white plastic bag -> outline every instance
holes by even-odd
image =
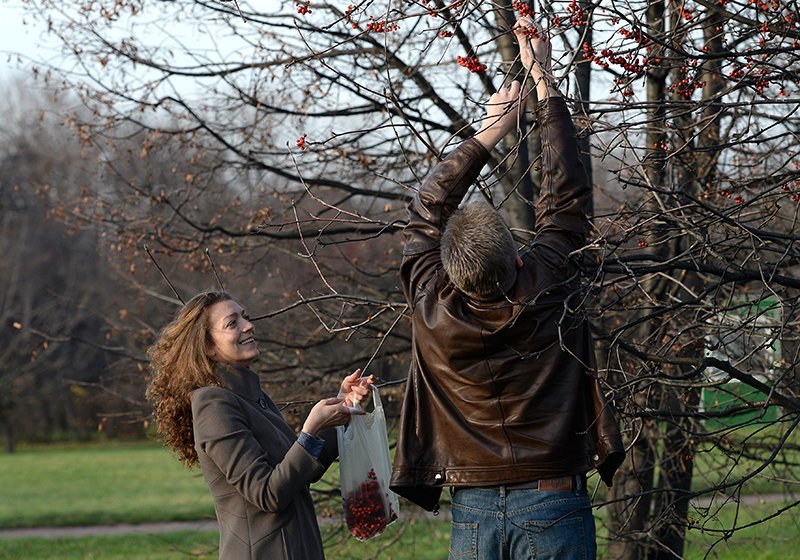
[[[372,386],[373,411],[364,415],[353,415],[348,426],[337,426],[337,437],[339,450],[340,480],[345,518],[348,529],[353,536],[361,542],[381,534],[386,527],[399,517],[398,497],[389,488],[391,470],[386,423],[383,408],[377,388]]]

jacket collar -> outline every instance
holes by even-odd
[[[498,287],[500,287],[501,292],[482,297],[467,294],[458,289],[453,282],[453,287],[461,293],[468,299],[478,304],[484,305],[487,304],[495,304],[499,302],[505,303],[513,300],[518,271],[515,269],[511,275],[505,279],[504,285]]]
[[[219,363],[214,364],[214,372],[218,377],[222,386],[249,400],[258,401],[262,394],[259,376],[248,367]]]

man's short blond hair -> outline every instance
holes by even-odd
[[[512,234],[500,215],[493,207],[485,203],[468,203],[455,211],[448,221],[442,235],[440,248],[442,262],[445,270],[455,286],[470,297],[481,299],[502,296],[506,282],[515,272],[517,251]]]

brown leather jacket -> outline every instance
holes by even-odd
[[[466,140],[433,169],[410,204],[401,275],[407,301],[412,306],[413,350],[391,483],[392,490],[427,510],[435,510],[443,486],[494,486],[586,473],[594,467],[607,485],[625,456],[618,426],[596,378],[594,350],[588,324],[577,308],[581,299],[569,253],[584,246],[588,223],[586,209],[592,192],[579,156],[574,125],[563,98],[553,97],[540,104],[538,112],[542,138],[542,185],[537,207],[536,236],[503,300],[477,301],[466,296],[453,286],[442,267],[439,250],[441,231],[488,159],[488,152],[475,140]]]

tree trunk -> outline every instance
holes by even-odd
[[[3,433],[4,443],[4,449],[7,454],[11,454],[15,452],[15,444],[13,426],[5,411],[0,412],[0,426]]]
[[[659,427],[656,420],[642,417],[635,430],[625,462],[616,475],[612,493],[613,502],[610,508],[609,528],[613,536],[609,548],[609,558],[624,560],[642,560],[646,558],[652,539],[649,533],[651,518],[652,494],[657,460],[656,451]],[[666,88],[667,72],[655,65],[647,75],[648,124],[646,138],[645,181],[660,186],[664,181],[665,158],[662,148],[666,137],[664,100]],[[659,410],[663,398],[658,385],[642,387],[637,385],[632,396],[635,411]],[[648,4],[647,17],[648,33],[656,37],[665,37],[665,4],[663,0],[653,0]],[[653,329],[660,329],[664,326],[645,323],[639,331],[636,341],[639,345],[658,337]],[[653,246],[661,234],[661,228],[657,222],[652,222],[647,229],[642,230],[641,237]],[[649,287],[644,287],[647,293],[658,294],[667,290],[666,285],[657,279],[651,279]],[[643,206],[657,215],[659,211],[652,199],[644,200]],[[646,249],[652,252],[665,250],[668,244],[662,244],[659,249]],[[631,365],[634,375],[637,366]]]

